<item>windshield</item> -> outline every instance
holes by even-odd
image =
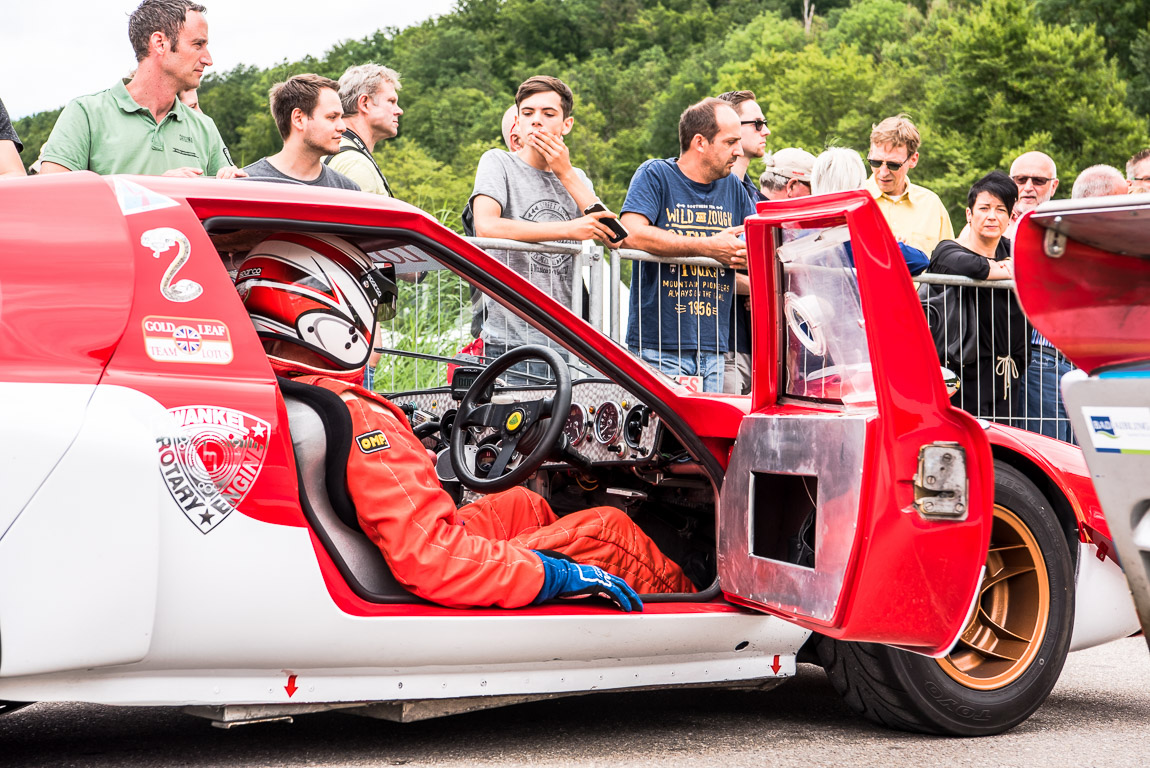
[[[447,386],[459,366],[482,367],[506,351],[526,343],[537,344],[556,350],[567,363],[572,380],[602,376],[587,363],[498,305],[496,301],[464,278],[445,268],[429,251],[418,245],[397,240],[380,244],[369,253],[374,260],[393,264],[396,269],[399,298],[395,318],[379,325],[374,346],[381,357],[376,367],[374,389],[387,393],[418,391]],[[528,361],[513,368],[500,378],[505,386],[545,386],[554,379],[547,364]]]

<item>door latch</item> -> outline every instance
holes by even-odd
[[[921,447],[919,452],[918,469],[915,480],[915,506],[920,516],[926,519],[953,520],[966,520],[968,510],[967,487],[968,488],[964,449],[957,442],[936,442]]]

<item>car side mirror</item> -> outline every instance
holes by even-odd
[[[960,384],[959,376],[953,371],[945,366],[940,366],[941,371],[948,398],[952,397],[958,391]]]

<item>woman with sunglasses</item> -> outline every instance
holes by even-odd
[[[1029,345],[1025,318],[1012,290],[986,287],[960,289],[958,300],[973,302],[978,325],[968,332],[977,334],[977,355],[975,361],[959,366],[960,387],[951,402],[977,416],[1005,420],[1013,416],[1023,374],[1027,364]],[[1013,265],[1010,254],[1010,241],[1004,236],[1019,191],[1011,177],[995,170],[974,183],[968,192],[966,213],[967,227],[957,239],[941,241],[933,252],[928,269],[929,273],[959,275],[979,280],[1013,280]]]

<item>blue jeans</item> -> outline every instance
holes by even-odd
[[[631,352],[635,354],[658,370],[672,377],[681,376],[698,376],[702,378],[704,392],[722,392],[725,361],[722,353],[708,352],[695,350],[683,355],[656,349],[630,347]]]
[[[1040,345],[1031,345],[1031,356],[1022,385],[1022,404],[1023,428],[1068,442],[1074,442],[1070,425],[1061,400],[1060,381],[1063,375],[1073,369],[1072,365],[1051,347]]]

